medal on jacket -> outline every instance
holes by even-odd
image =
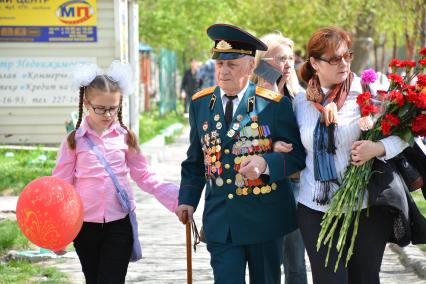
[[[204,121],[202,127],[203,130],[206,131],[208,130],[208,122],[206,121]]]

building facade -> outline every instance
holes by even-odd
[[[138,94],[139,68],[138,39],[138,8],[136,0],[98,0],[76,1],[57,0],[43,1],[28,1],[27,5],[16,0],[0,1],[0,144],[41,144],[56,145],[62,141],[66,134],[65,122],[70,119],[70,113],[77,110],[78,102],[78,93],[72,91],[70,85],[72,72],[78,63],[94,62],[104,69],[115,59],[131,63],[134,73],[135,93],[123,102],[125,121],[137,134],[138,128],[139,104]]]

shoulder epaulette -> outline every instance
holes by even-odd
[[[283,96],[283,95],[280,94],[262,87],[258,87],[257,85],[256,90],[256,95],[263,97],[263,98],[277,102],[279,102]]]
[[[216,87],[217,86],[212,86],[214,87],[210,87],[202,90],[196,93],[192,96],[192,101],[210,94],[213,93]]]

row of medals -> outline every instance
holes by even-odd
[[[251,124],[242,128],[239,133],[235,132],[240,128],[240,123],[243,118],[243,115],[237,115],[237,120],[227,132],[228,137],[233,137],[235,141],[233,145],[232,152],[236,157],[234,158],[235,184],[237,186],[236,195],[247,195],[252,193],[256,195],[269,193],[277,188],[276,182],[270,185],[266,184],[261,178],[250,180],[243,177],[238,171],[242,162],[252,155],[261,155],[271,151],[272,145],[272,141],[270,137],[270,131],[268,125],[260,126],[257,122],[257,116],[251,116]],[[218,132],[223,126],[220,120],[219,114],[215,114],[214,119],[216,129],[203,135],[202,141],[204,156],[204,162],[206,170],[206,178],[212,186],[213,179],[217,187],[221,187],[225,184],[221,175],[223,171],[222,164],[220,160],[222,152],[221,145],[221,140]],[[203,122],[203,130],[207,132],[208,128],[208,121]],[[227,163],[224,168],[229,169],[229,165]],[[227,181],[228,185],[231,181],[229,178]]]

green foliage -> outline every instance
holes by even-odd
[[[2,177],[0,180],[0,195],[18,195],[29,182],[38,177],[43,176],[50,176],[55,163],[57,152],[55,151],[29,150],[18,150],[0,149],[0,172],[2,173]],[[13,153],[13,157],[7,157],[5,153]],[[46,160],[41,159],[44,154]]]
[[[139,143],[143,143],[148,141],[161,133],[162,130],[175,123],[180,123],[184,124],[187,123],[187,119],[183,115],[176,112],[170,112],[161,117],[158,109],[151,110],[153,111],[143,113],[140,115],[139,136]]]
[[[309,38],[314,31],[321,27],[333,25],[340,26],[353,33],[355,39],[358,35],[372,37],[380,44],[386,37],[388,45],[396,41],[403,43],[404,35],[413,35],[420,30],[420,20],[425,9],[424,0],[289,0],[285,1],[279,0],[262,1],[246,0],[178,0],[174,1],[164,0],[140,0],[140,36],[142,40],[155,47],[162,47],[181,52],[185,52],[193,57],[207,57],[212,44],[205,32],[209,25],[220,22],[234,24],[245,28],[258,36],[275,31],[280,31],[286,36],[294,40],[296,44],[296,49],[304,49]]]
[[[417,205],[417,206],[424,216],[426,217],[426,202],[420,190],[417,191],[412,193],[412,196]]]
[[[20,230],[16,221],[6,220],[2,220],[4,221],[0,221],[0,255],[2,255],[6,252],[11,249],[17,249],[28,248],[30,244],[29,242]]]
[[[424,216],[426,217],[426,202],[420,190],[417,191],[412,193],[412,196],[417,205],[417,206],[423,215]],[[421,244],[423,245],[418,245],[422,250],[426,251],[426,244]]]
[[[140,39],[156,48],[161,47],[176,51],[187,51],[191,56],[200,57],[211,47],[211,42],[205,35],[206,28],[213,23],[218,22],[233,21],[234,17],[235,7],[234,1],[202,0],[177,0],[173,1],[167,0],[139,0],[140,32]]]
[[[27,261],[23,260],[24,261],[11,261],[4,264],[0,264],[0,283],[7,284],[47,283],[53,284],[58,283],[68,283],[68,277],[63,273],[54,268],[47,268],[34,265]]]

